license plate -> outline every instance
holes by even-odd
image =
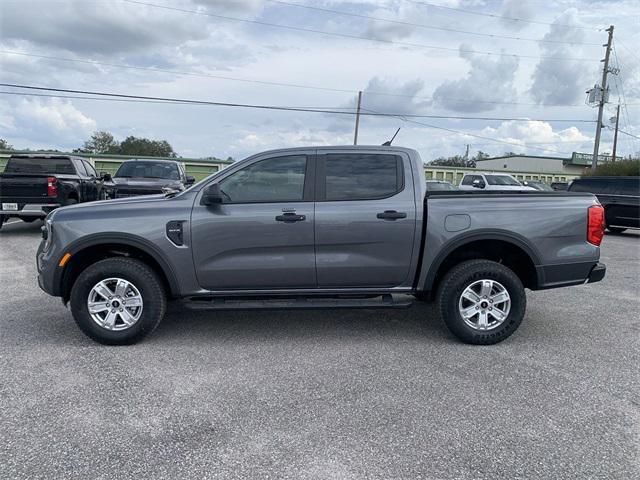
[[[11,211],[17,211],[18,209],[18,204],[16,203],[2,203],[2,210]]]

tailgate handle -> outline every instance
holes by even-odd
[[[403,212],[398,212],[394,210],[387,210],[385,211],[377,214],[377,218],[380,219],[389,220],[393,220],[405,218],[407,217],[407,214]]]
[[[307,220],[305,215],[299,215],[293,212],[288,212],[281,215],[279,215],[275,217],[276,221],[284,222],[286,223],[290,223]]]

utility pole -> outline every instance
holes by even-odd
[[[356,115],[355,129],[354,138],[354,145],[357,145],[358,137],[359,124],[360,120],[361,105],[362,95],[362,91],[359,91],[358,94],[357,110]]]
[[[468,144],[466,144],[466,149],[464,157],[465,162],[467,159],[468,161],[469,151],[470,145]]]
[[[609,72],[609,61],[612,43],[614,28],[613,24],[606,30],[608,33],[608,39],[607,44],[603,45],[606,49],[604,60],[601,60],[604,64],[603,72],[599,105],[598,117],[592,162],[592,169],[596,169],[601,133],[603,112],[606,98],[607,86],[607,76]]]
[[[615,128],[612,157],[612,162],[616,162],[616,151],[617,147],[618,129],[619,125],[620,107],[620,103],[618,103],[617,108],[615,127]]]

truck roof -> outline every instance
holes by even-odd
[[[283,153],[304,150],[312,150],[327,151],[339,149],[340,150],[367,151],[375,150],[379,152],[383,150],[396,151],[396,152],[401,151],[411,155],[418,155],[418,152],[414,149],[397,146],[367,145],[336,145],[332,146],[305,146],[277,149],[259,152],[259,154]]]

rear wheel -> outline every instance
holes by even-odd
[[[498,343],[510,336],[519,326],[523,319],[526,307],[526,295],[521,281],[513,271],[501,264],[486,260],[471,260],[459,264],[446,274],[439,288],[437,301],[441,316],[449,329],[456,337],[465,343],[483,345]]]
[[[118,257],[103,260],[91,265],[80,274],[73,286],[70,299],[72,313],[78,326],[87,336],[100,343],[110,345],[123,345],[136,343],[154,331],[162,319],[166,309],[166,297],[161,281],[152,269],[139,260]]]
[[[31,223],[38,219],[38,217],[19,217],[19,219],[27,223]]]

